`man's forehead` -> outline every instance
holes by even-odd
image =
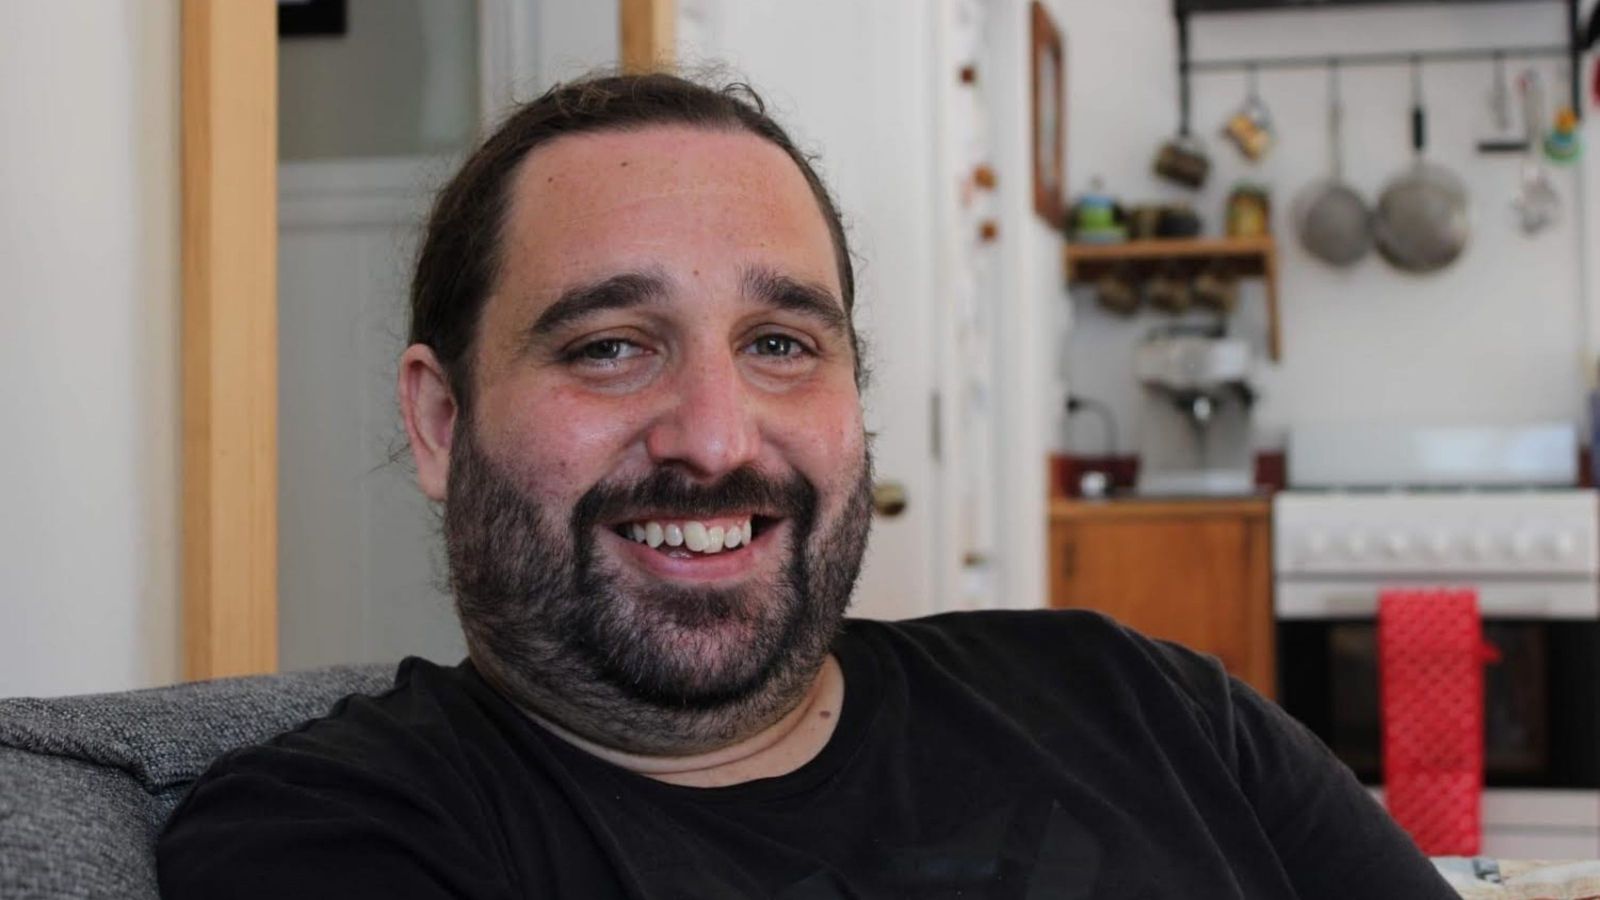
[[[774,177],[791,176],[804,181],[793,161],[778,146],[744,129],[679,124],[651,124],[632,127],[606,129],[561,136],[539,146],[521,162],[519,176],[530,184],[556,184],[564,179],[598,177],[607,183],[615,176],[659,172],[678,172],[686,180],[707,172],[719,176],[719,180],[744,184],[751,187],[761,186]],[[618,171],[635,166],[635,173]]]
[[[530,154],[517,172],[503,237],[504,257],[498,289],[520,311],[516,319],[535,318],[575,291],[584,291],[617,277],[648,272],[670,292],[714,284],[745,296],[752,271],[768,272],[799,284],[814,285],[842,311],[843,301],[831,231],[803,173],[781,148],[748,131],[677,126],[652,126],[637,129],[588,133],[557,138]],[[507,323],[519,329],[529,322]]]

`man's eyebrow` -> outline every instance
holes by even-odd
[[[628,308],[663,298],[667,293],[667,281],[661,274],[646,272],[629,272],[611,276],[599,281],[576,285],[563,290],[555,302],[548,307],[528,329],[526,335],[529,340],[534,340],[579,320],[603,311]]]
[[[830,290],[818,284],[789,277],[766,268],[750,268],[743,275],[743,287],[747,296],[767,305],[805,315],[817,320],[835,334],[842,336],[849,334],[849,321],[841,303]]]

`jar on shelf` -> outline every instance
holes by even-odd
[[[1265,186],[1248,182],[1242,182],[1234,187],[1228,198],[1226,209],[1226,234],[1231,237],[1261,237],[1270,233],[1270,194]]]

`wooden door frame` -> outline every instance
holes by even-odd
[[[181,0],[182,195],[182,589],[183,673],[190,680],[276,671],[278,660],[278,536],[277,59],[276,0]],[[672,65],[674,61],[676,0],[619,0],[619,58],[629,72]],[[485,119],[491,119],[526,72],[526,33],[523,42],[493,49],[484,78]],[[481,20],[528,26],[526,8],[507,0],[482,0]]]
[[[183,0],[181,16],[182,178],[182,586],[184,673],[189,680],[274,671],[277,667],[277,234],[276,211],[277,119],[276,0]]]
[[[625,72],[642,72],[658,69],[670,70],[676,62],[676,0],[619,0],[619,63]]]

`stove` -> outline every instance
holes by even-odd
[[[1275,604],[1280,662],[1280,704],[1312,729],[1365,781],[1381,792],[1376,625],[1377,598],[1383,589],[1411,587],[1472,588],[1478,595],[1486,639],[1499,650],[1500,660],[1485,671],[1485,854],[1547,858],[1600,856],[1600,501],[1593,490],[1577,488],[1578,436],[1569,424],[1489,428],[1425,428],[1353,425],[1303,427],[1291,433],[1288,460],[1290,485],[1273,500]]]

